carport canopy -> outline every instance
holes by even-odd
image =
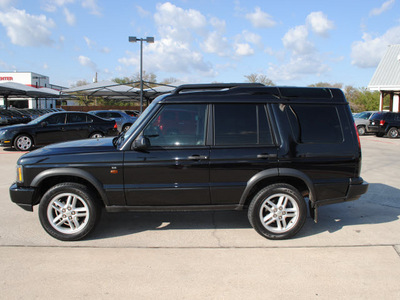
[[[65,96],[59,91],[47,88],[36,88],[28,86],[23,84],[12,82],[4,82],[0,84],[0,96],[3,97],[6,110],[8,107],[8,98],[59,98]]]

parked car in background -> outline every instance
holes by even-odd
[[[125,113],[121,111],[115,110],[99,110],[95,111],[89,111],[89,113],[98,116],[102,118],[114,120],[117,123],[118,131],[123,132],[123,131],[127,131],[136,120],[137,119],[136,117],[132,117]]]
[[[107,136],[113,136],[118,135],[116,121],[103,119],[87,113],[81,112],[57,112],[47,114],[32,121],[27,124],[23,124],[7,126],[0,128],[0,146],[5,147],[13,147],[18,150],[23,151],[27,151],[31,150],[33,146],[41,146],[59,142],[67,141],[90,138],[97,138]]]
[[[369,120],[374,114],[378,112],[379,111],[363,111],[365,112],[358,113],[354,115],[353,115],[355,123],[357,127],[358,132],[360,136],[369,133],[368,126],[370,124]]]
[[[140,115],[140,111],[138,110],[120,110],[122,111],[129,115],[129,116],[134,117],[139,117]]]
[[[399,136],[400,122],[400,113],[396,112],[380,112],[375,114],[370,118],[368,128],[369,131],[376,134],[376,136],[380,137],[387,136],[390,138],[396,138]]]

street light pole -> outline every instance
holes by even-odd
[[[148,43],[154,43],[154,37],[139,38],[130,36],[129,38],[129,42],[135,42],[140,41],[140,113],[142,113],[143,109],[143,41],[147,42]]]

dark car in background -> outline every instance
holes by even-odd
[[[366,111],[358,113],[354,115],[353,115],[355,123],[357,127],[357,130],[360,136],[369,133],[368,125],[370,124],[369,119],[373,117],[374,114],[378,112],[379,111]]]
[[[399,137],[400,121],[400,113],[396,112],[380,112],[373,115],[370,119],[370,123],[368,126],[369,131],[376,134],[376,136],[381,137],[386,136],[390,138],[395,138]]]
[[[118,134],[116,122],[112,120],[106,120],[90,114],[82,112],[56,112],[54,113],[49,113],[35,119],[27,124],[22,124],[7,126],[0,128],[0,146],[5,147],[13,147],[18,150],[23,151],[27,151],[31,150],[33,146],[41,146],[59,142],[90,138],[97,138],[107,136],[114,136]]]
[[[98,116],[102,118],[114,120],[117,123],[118,131],[123,132],[123,131],[127,131],[136,120],[137,118],[129,115],[121,111],[115,110],[99,110],[95,111],[91,111],[88,113]]]

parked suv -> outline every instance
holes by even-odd
[[[330,88],[306,88],[268,87],[258,84],[210,84],[206,85],[182,85],[170,94],[157,97],[127,132],[122,132],[118,137],[69,142],[48,146],[23,155],[17,162],[17,182],[10,187],[11,200],[28,211],[33,211],[33,206],[39,204],[39,218],[44,229],[52,236],[61,240],[79,240],[92,231],[99,219],[103,206],[108,212],[127,211],[248,210],[249,221],[258,233],[269,239],[284,239],[294,236],[302,227],[306,220],[308,203],[311,214],[317,222],[317,210],[319,206],[357,199],[367,191],[368,185],[361,177],[361,148],[349,106],[341,90]]]
[[[391,138],[396,138],[399,136],[400,122],[400,113],[392,112],[380,112],[373,115],[370,119],[370,123],[368,127],[368,131],[375,133],[377,137],[382,137],[385,135]]]
[[[137,117],[133,117],[121,111],[113,110],[98,110],[96,111],[92,111],[88,112],[90,113],[105,119],[109,119],[113,120],[117,123],[118,129],[118,131],[127,131],[134,122],[136,121]]]
[[[369,130],[368,125],[370,124],[369,119],[373,117],[374,114],[378,112],[379,111],[363,111],[365,112],[357,113],[358,114],[354,115],[354,119],[359,135],[365,135],[366,133],[370,133]]]

